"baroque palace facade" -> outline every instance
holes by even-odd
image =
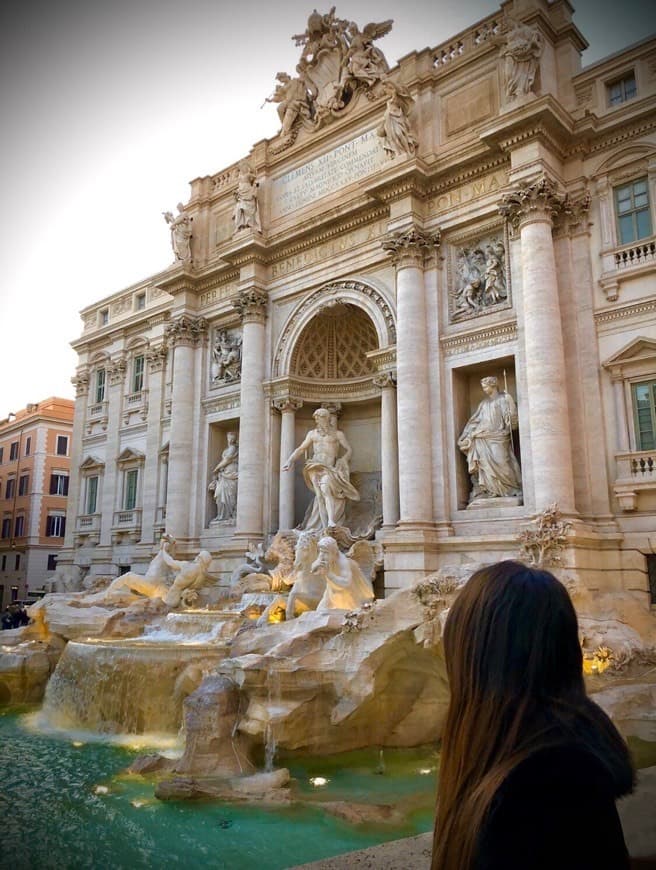
[[[330,13],[310,15],[295,75],[280,74],[273,95],[282,127],[275,138],[257,143],[243,162],[192,182],[190,200],[167,215],[175,259],[168,269],[83,309],[83,333],[73,344],[79,355],[67,538],[59,562],[113,575],[149,564],[164,530],[174,536],[183,558],[207,548],[214,557],[212,569],[227,579],[248,548],[301,523],[312,496],[298,467],[286,471],[286,459],[314,425],[313,412],[324,406],[352,449],[350,479],[361,499],[349,501],[345,526],[375,535],[384,560],[377,591],[387,593],[443,565],[517,556],[519,535],[555,504],[567,533],[560,563],[592,589],[632,590],[649,603],[656,540],[656,39],[651,38],[582,70],[581,53],[586,45],[566,0],[509,0],[495,13],[440,46],[407,55],[391,69],[380,47],[391,21],[361,28]],[[221,457],[232,457],[234,505],[218,499]],[[480,421],[498,407],[501,430],[490,439]]]

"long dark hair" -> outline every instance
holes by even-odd
[[[582,670],[582,656],[575,610],[565,587],[548,571],[533,569],[515,561],[504,561],[475,572],[458,596],[447,617],[444,632],[444,650],[451,695],[442,742],[432,870],[468,870],[474,861],[476,840],[494,794],[512,769],[536,750],[569,742],[582,742],[608,769],[618,795],[632,790],[633,773],[626,743],[604,712],[587,697]]]

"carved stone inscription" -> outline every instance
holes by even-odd
[[[369,225],[346,232],[333,239],[320,243],[309,249],[271,264],[271,275],[272,279],[282,276],[339,254],[371,240],[380,238],[384,233],[387,223],[378,221]]]
[[[279,218],[318,199],[374,172],[386,163],[386,159],[380,137],[372,130],[293,170],[274,180],[272,186],[272,219]]]

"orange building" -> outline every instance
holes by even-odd
[[[30,591],[41,588],[46,577],[54,573],[58,552],[64,544],[73,422],[74,400],[52,397],[38,403],[32,404],[0,421],[0,602],[3,609],[10,601],[27,599]]]

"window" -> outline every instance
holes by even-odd
[[[24,534],[24,515],[19,515],[15,518],[14,529],[14,537],[22,537]]]
[[[15,492],[15,488],[16,478],[8,478],[6,485],[6,489],[5,498],[8,499],[13,498]]]
[[[135,295],[135,310],[139,311],[145,309],[146,303],[146,293],[140,293]]]
[[[99,313],[99,320],[100,326],[104,326],[108,324],[109,320],[109,309],[102,309]]]
[[[132,375],[132,393],[140,392],[143,388],[144,378],[144,366],[145,358],[143,355],[134,356]]]
[[[23,496],[28,493],[29,483],[29,475],[21,475],[19,479],[19,484],[18,495]]]
[[[24,454],[26,457],[30,455],[31,451],[31,436],[26,437],[25,448],[25,452]]]
[[[5,517],[2,521],[2,527],[1,538],[5,539],[9,538],[11,534],[11,517]]]
[[[18,457],[19,444],[17,441],[11,443],[10,450],[10,461],[16,460]]]
[[[52,495],[68,496],[69,481],[69,477],[67,474],[57,473],[52,473],[50,479],[50,486],[49,493]]]
[[[636,436],[636,445],[638,450],[651,450],[656,449],[656,381],[633,384],[633,401]]]
[[[0,447],[0,464],[4,463],[3,462],[4,447]]]
[[[613,82],[607,85],[608,101],[610,106],[618,105],[627,101],[636,96],[637,92],[636,82],[634,73],[630,72],[620,79]]]
[[[87,514],[95,514],[97,506],[98,484],[99,479],[97,475],[87,478],[86,485],[85,512]]]
[[[10,590],[11,592],[11,601],[12,603],[18,600],[18,586],[16,586],[12,585]]]
[[[47,570],[52,571],[56,570],[57,554],[48,554],[47,561]]]
[[[95,402],[100,403],[104,401],[105,397],[106,375],[106,371],[103,367],[96,371],[95,380]]]
[[[57,455],[67,456],[68,452],[68,436],[59,435],[57,439],[56,451]]]
[[[46,522],[46,536],[51,537],[64,537],[66,522],[66,517],[61,515],[48,515]]]
[[[20,568],[21,557],[20,554],[16,554],[15,559],[15,569],[17,572]]]
[[[645,177],[620,187],[615,188],[615,201],[619,240],[621,244],[628,244],[634,241],[650,236],[652,231],[647,178]]]
[[[124,481],[124,495],[123,510],[135,510],[137,499],[138,469],[131,469],[126,471]]]

